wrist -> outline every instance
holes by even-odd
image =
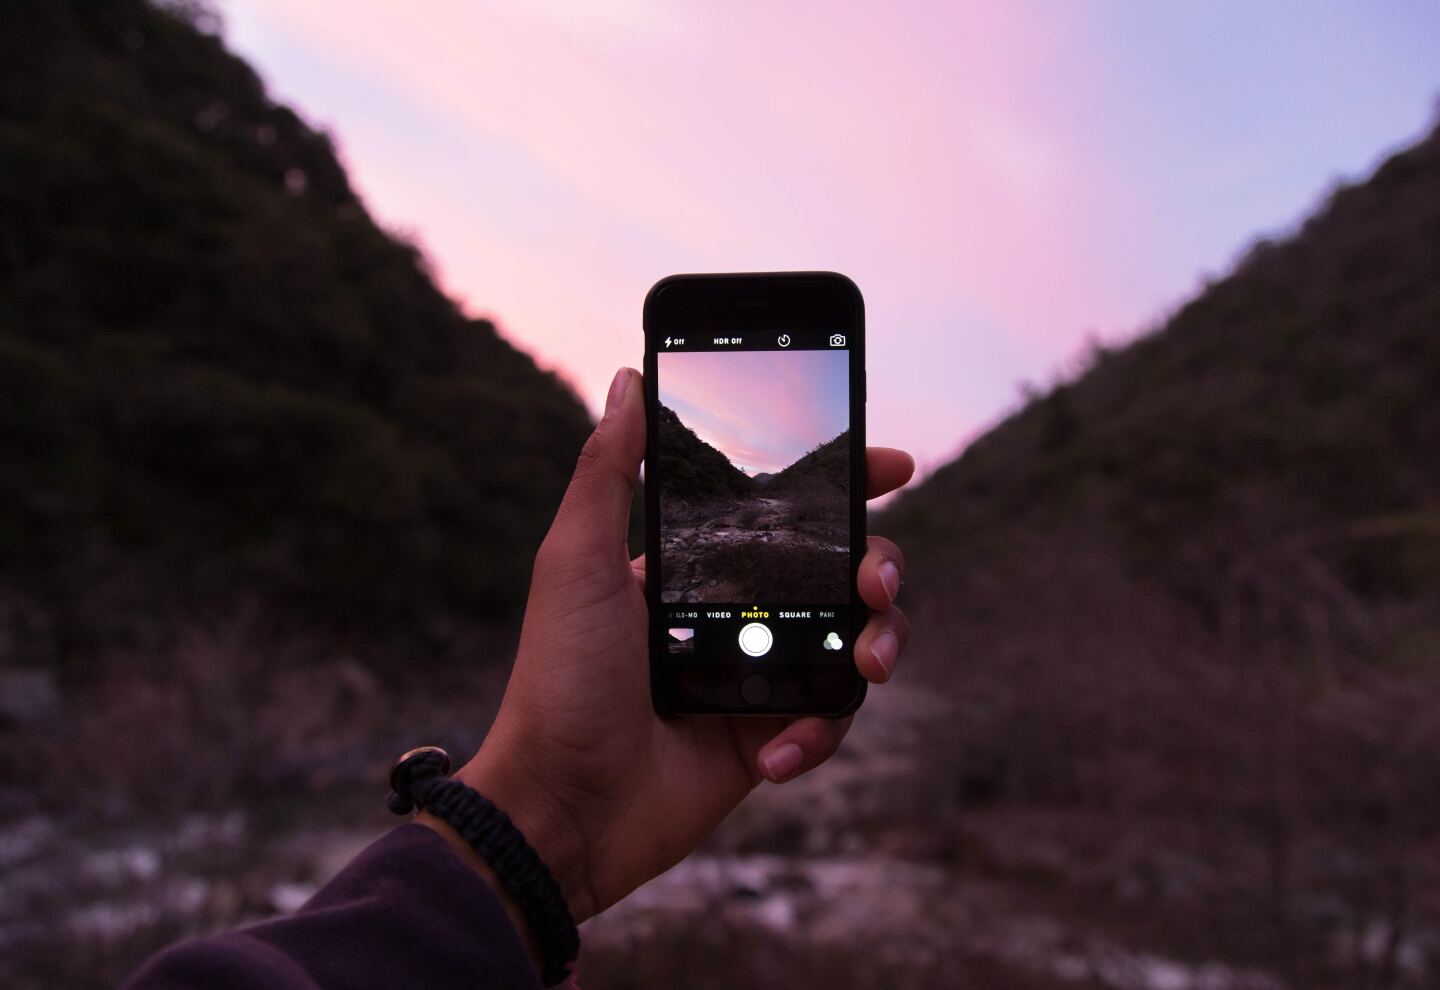
[[[543,957],[538,940],[525,915],[493,870],[458,833],[452,826],[428,812],[420,810],[413,821],[434,830],[450,846],[457,856],[478,874],[500,901],[538,974],[543,971]]]
[[[591,917],[596,910],[584,837],[555,795],[542,784],[544,776],[511,756],[493,738],[489,738],[472,760],[455,773],[455,778],[487,797],[508,816],[553,875],[577,924]],[[481,862],[471,849],[469,860]]]

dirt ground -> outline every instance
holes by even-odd
[[[770,603],[833,601],[844,600],[849,578],[848,534],[842,512],[818,511],[802,497],[756,495],[747,498],[701,502],[667,499],[662,505],[662,601],[674,603],[760,601]]]

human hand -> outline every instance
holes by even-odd
[[[622,368],[611,387],[604,416],[585,447],[554,522],[537,555],[518,653],[499,713],[478,754],[456,775],[507,812],[555,874],[578,923],[604,909],[691,852],[763,778],[779,784],[819,765],[836,751],[852,720],[810,717],[662,718],[653,711],[650,694],[644,557],[631,562],[625,545],[630,509],[646,441],[641,374]],[[900,586],[904,560],[894,543],[872,536],[858,575],[859,593],[873,613],[854,647],[859,673],[875,684],[888,680],[909,634],[906,619],[892,604]],[[915,462],[900,450],[869,448],[867,462],[870,498],[895,490],[911,478]]]

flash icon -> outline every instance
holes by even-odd
[[[672,338],[666,337],[664,343],[667,349],[670,347],[672,342]]]

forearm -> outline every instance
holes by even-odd
[[[436,831],[413,824],[397,828],[363,852],[296,914],[224,935],[182,943],[153,958],[127,985],[128,990],[155,990],[187,987],[304,990],[422,985],[429,987],[539,987],[535,969],[505,905],[476,869],[459,858]]]
[[[519,730],[499,719],[474,757],[456,772],[455,778],[488,798],[509,817],[554,876],[576,925],[585,921],[599,911],[593,891],[590,839],[555,792],[554,776],[545,766],[527,764],[526,750],[534,748],[536,734]],[[478,856],[448,828],[451,844],[470,866],[483,866]],[[485,867],[481,873],[495,888],[494,875]],[[508,903],[508,896],[500,889],[499,893]]]

